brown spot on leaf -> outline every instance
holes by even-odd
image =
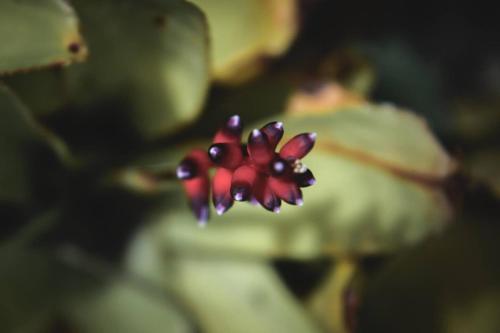
[[[81,47],[81,45],[77,42],[73,42],[68,45],[68,51],[71,53],[76,54],[80,51]]]
[[[159,15],[155,17],[153,21],[156,27],[160,29],[164,29],[166,26],[167,20],[166,15]]]

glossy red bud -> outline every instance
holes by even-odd
[[[298,187],[293,181],[282,180],[274,177],[269,177],[269,187],[277,197],[281,199],[290,204],[295,205],[302,206],[303,202],[301,190]]]
[[[232,177],[231,186],[231,194],[234,200],[239,201],[246,201],[250,199],[252,194],[252,189],[254,188],[257,178],[257,170],[250,166],[246,165],[242,165],[235,170]]]
[[[177,178],[182,180],[191,179],[198,176],[203,175],[207,171],[211,164],[211,162],[206,152],[200,149],[194,149],[180,162],[176,170]]]
[[[262,127],[261,130],[267,137],[267,138],[273,152],[279,142],[283,136],[284,131],[282,122],[271,122]]]
[[[299,187],[306,187],[314,185],[316,181],[312,172],[308,169],[306,171],[302,173],[298,173],[294,174],[294,178],[296,183]]]
[[[239,144],[221,143],[213,144],[208,150],[208,155],[214,164],[221,167],[230,169],[234,169],[241,165],[243,158],[243,154],[241,146]]]
[[[208,221],[209,215],[209,208],[208,204],[209,196],[209,180],[207,175],[201,176],[186,180],[182,182],[192,210],[197,218],[200,225],[204,225]]]
[[[303,157],[313,148],[316,138],[316,133],[304,133],[296,136],[289,140],[281,149],[279,155],[283,158],[289,160],[301,159]]]
[[[262,131],[254,129],[249,136],[247,147],[248,152],[249,156],[254,163],[258,165],[265,166],[272,160],[275,154],[273,149],[269,143],[266,135]]]
[[[228,169],[222,168],[218,168],[214,176],[212,184],[212,198],[214,206],[218,215],[221,215],[229,209],[233,204],[233,199],[230,193],[232,176],[232,171]]]
[[[271,178],[266,176],[263,176],[258,179],[254,192],[254,196],[261,205],[263,207],[271,212],[280,213],[281,201],[278,197],[272,190],[269,185],[269,182]]]
[[[196,164],[192,160],[188,159],[184,159],[178,166],[176,169],[176,175],[178,179],[183,180],[191,179],[195,177],[198,173],[198,168]]]
[[[241,140],[241,136],[243,127],[240,116],[236,115],[232,115],[216,133],[213,139],[213,143],[230,143],[239,144]]]

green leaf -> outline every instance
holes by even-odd
[[[328,114],[285,118],[280,120],[284,121],[286,134],[290,137],[301,132],[318,132],[317,145],[303,161],[314,172],[317,182],[314,186],[303,189],[305,203],[303,207],[284,205],[280,214],[273,214],[245,203],[238,203],[222,217],[213,216],[207,228],[200,230],[188,209],[186,199],[167,198],[173,204],[151,219],[158,223],[156,232],[167,248],[181,249],[190,253],[203,253],[245,255],[272,257],[310,258],[328,254],[367,254],[393,251],[401,247],[413,244],[443,229],[452,213],[440,182],[453,171],[454,163],[421,120],[412,114],[389,107],[365,106]],[[181,208],[172,209],[173,205]]]
[[[472,176],[482,181],[490,187],[497,197],[500,197],[500,171],[498,167],[500,162],[500,148],[488,149],[480,150],[466,157],[465,164],[468,170]]]
[[[4,86],[0,84],[0,153],[4,162],[0,164],[0,200],[4,200],[14,202],[22,202],[31,198],[33,182],[32,175],[35,168],[41,166],[42,157],[51,159],[59,155],[57,158],[62,158],[67,153],[64,145],[59,139],[36,123],[32,118],[27,108]],[[38,158],[37,163],[39,164],[34,164],[34,158]]]
[[[124,274],[115,274],[99,262],[82,254],[74,248],[61,248],[57,251],[50,252],[39,249],[35,251],[15,245],[0,249],[0,318],[3,332],[40,332],[54,325],[54,321],[61,321],[76,331],[93,333],[106,332],[157,332],[165,330],[169,332],[192,332],[192,325],[162,289],[139,279],[134,279]]]
[[[1,248],[0,255],[0,321],[2,325],[2,331],[9,332],[40,332],[41,328],[49,325],[50,320],[54,317],[57,308],[66,297],[80,293],[84,293],[85,287],[70,269],[66,267],[42,250],[32,251],[24,249],[15,245]],[[81,289],[77,290],[76,285]]]
[[[75,61],[82,61],[86,56],[86,47],[78,30],[78,20],[73,10],[67,2],[62,0],[26,0],[22,1],[10,0],[2,0],[0,4],[0,41],[5,47],[0,48],[0,74],[52,65],[65,65]]]
[[[306,130],[317,132],[319,139],[317,149],[328,152],[334,155],[340,154],[359,160],[363,164],[375,164],[382,168],[409,178],[420,178],[424,181],[439,180],[448,175],[454,170],[455,164],[437,140],[424,120],[415,114],[399,109],[391,105],[384,105],[378,106],[366,104],[356,107],[350,107],[331,113],[327,113],[320,116],[309,116],[287,119],[287,133],[293,133]]]
[[[178,253],[174,256],[165,255],[161,241],[154,232],[146,228],[133,242],[129,250],[128,261],[129,268],[136,273],[163,282],[164,286],[178,297],[195,315],[203,332],[232,332],[236,333],[251,332],[320,332],[295,299],[284,286],[282,281],[268,263],[260,260],[240,260],[243,258],[217,258],[210,255],[191,256],[186,252]]]
[[[16,93],[19,97],[28,107],[31,112],[36,116],[44,116],[61,109],[67,104],[69,100],[67,82],[65,82],[64,73],[65,69],[61,67],[51,68],[27,72],[16,73],[16,75],[9,76],[4,78],[5,84]]]
[[[265,1],[245,0],[193,0],[207,15],[210,29],[210,37],[213,42],[212,53],[214,78],[229,83],[243,81],[254,75],[262,67],[261,57],[278,56],[286,50],[295,36],[297,28],[296,2],[292,0],[269,0]]]
[[[167,332],[193,332],[193,327],[187,320],[164,295],[164,291],[158,287],[157,293],[148,292],[122,280],[118,279],[112,283],[102,288],[96,289],[68,304],[66,310],[69,321],[82,333],[103,333],[112,332],[129,333],[142,332],[146,333]]]
[[[489,333],[497,332],[500,325],[498,310],[500,306],[500,272],[498,268],[498,254],[500,250],[500,230],[497,223],[491,223],[495,217],[488,216],[487,221],[476,220],[455,224],[445,233],[405,252],[384,267],[367,286],[359,319],[359,332],[427,332],[450,333],[480,332]]]
[[[89,1],[77,0],[73,3],[81,19],[83,32],[88,41],[91,54],[87,63],[69,69],[67,73],[69,86],[69,100],[72,105],[82,108],[91,107],[105,102],[108,108],[119,109],[121,114],[128,114],[132,126],[144,136],[148,138],[168,133],[193,120],[200,111],[207,91],[209,70],[206,25],[203,14],[195,7],[187,2],[178,0],[136,1]]]

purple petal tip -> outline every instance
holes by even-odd
[[[201,227],[205,227],[206,223],[207,224],[209,213],[208,207],[202,207],[199,212],[198,217],[198,226]]]
[[[217,204],[216,209],[215,207],[217,215],[219,215],[219,216],[223,214],[224,214],[224,213],[226,209],[226,207],[222,204]]]
[[[188,178],[190,175],[191,174],[187,171],[181,166],[179,166],[176,170],[176,174],[177,178],[182,180]]]
[[[220,152],[220,148],[214,146],[209,149],[209,154],[213,157],[217,156]]]
[[[234,199],[237,201],[242,201],[243,199],[243,193],[239,192],[238,192],[234,194]]]
[[[234,115],[230,117],[227,123],[228,126],[231,127],[239,127],[241,123],[241,119],[239,115]]]
[[[254,206],[259,206],[260,204],[256,198],[254,197],[252,197],[249,201],[249,203],[253,205]]]
[[[255,130],[252,130],[251,134],[253,138],[257,138],[261,136],[261,132],[257,129],[253,129]]]

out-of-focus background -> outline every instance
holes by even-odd
[[[495,10],[480,1],[461,5],[317,0],[0,0],[0,277],[0,332],[86,333],[115,332],[242,332],[339,332],[500,332],[500,226],[500,25]],[[273,120],[284,121],[285,139],[302,132],[317,132],[316,148],[303,160],[316,176],[317,184],[304,190],[304,207],[284,206],[280,215],[240,202],[221,217],[213,213],[206,228],[199,228],[175,173],[177,164],[192,147],[208,148],[215,131],[226,118],[239,113],[247,131]]]

